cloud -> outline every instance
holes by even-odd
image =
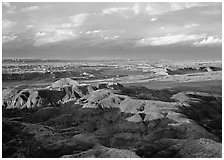
[[[6,43],[12,41],[13,41],[18,37],[15,35],[11,36],[3,36],[2,39],[2,43]]]
[[[46,35],[46,33],[44,32],[38,32],[34,35],[37,37],[40,37]]]
[[[212,9],[206,10],[204,10],[200,11],[201,14],[206,15],[222,15],[222,9],[217,7],[215,8],[217,9],[211,10]]]
[[[198,27],[200,25],[198,24],[188,24],[183,27],[185,28],[189,28]]]
[[[8,2],[3,2],[3,4],[2,2],[3,6],[10,8],[11,6],[12,5]]]
[[[105,15],[111,15],[116,14],[125,17],[123,18],[127,18],[131,15],[133,15],[146,14],[151,16],[156,15],[161,15],[165,13],[170,12],[182,10],[191,8],[196,7],[198,7],[210,5],[209,3],[200,3],[188,2],[182,3],[184,2],[179,2],[177,3],[140,3],[136,3],[132,6],[122,7],[118,7],[106,8],[102,10],[102,14]]]
[[[69,17],[70,20],[72,24],[70,25],[75,26],[81,26],[87,18],[89,15],[88,13],[79,13],[81,14],[77,14]]]
[[[185,2],[183,3],[171,3],[170,8],[172,11],[176,11],[185,9],[189,9],[189,8],[202,6],[207,5],[205,3],[201,3],[189,2]]]
[[[120,37],[117,35],[114,36],[110,36],[112,37],[105,36],[104,39],[105,40],[114,40]]]
[[[199,2],[198,3],[192,2],[178,2],[174,3],[165,3],[161,5],[160,3],[151,3],[147,5],[144,9],[144,12],[149,15],[161,15],[168,12],[178,11],[180,10],[189,9],[195,7],[200,7],[210,5],[209,3],[205,3]]]
[[[192,43],[196,46],[203,46],[208,45],[221,44],[222,43],[222,39],[221,39],[216,36],[215,37],[213,36],[208,36],[208,37],[203,39],[203,40]]]
[[[36,33],[34,40],[35,41],[34,46],[40,46],[61,41],[70,40],[78,37],[77,36],[77,35],[73,33],[73,31],[67,29],[63,30],[60,29],[50,33],[40,32]]]
[[[102,32],[102,30],[94,30],[93,33],[97,33]]]
[[[6,29],[13,27],[16,23],[16,22],[11,21],[7,19],[3,19],[2,24],[2,28],[3,30]]]
[[[9,34],[9,33],[13,31],[13,28],[16,24],[16,22],[8,20],[9,19],[3,19],[2,22],[2,31],[3,35]]]
[[[68,28],[72,27],[72,23],[64,23],[59,26],[62,28]]]
[[[126,18],[128,18],[128,14],[130,13],[136,15],[138,15],[139,14],[141,10],[140,9],[140,5],[137,3],[136,2],[133,6],[127,7],[118,7],[106,8],[102,10],[102,14],[104,15],[108,15],[117,14],[122,16]]]
[[[34,27],[34,25],[27,25],[28,30],[29,29]]]
[[[91,31],[87,31],[86,34],[91,34],[98,33],[102,33],[106,31],[103,30],[95,30]]]
[[[152,22],[157,20],[158,19],[154,17],[155,18],[151,18],[150,22],[151,20]]]
[[[193,34],[191,35],[180,34],[176,35],[170,35],[158,37],[155,37],[142,39],[136,42],[136,45],[137,47],[152,46],[169,45],[178,43],[190,41],[194,41],[202,39],[206,37],[206,35],[205,34],[197,35]]]
[[[44,32],[48,33],[57,31],[58,30],[64,30],[68,29],[67,30],[71,29],[75,30],[77,29],[76,27],[82,26],[84,22],[85,22],[89,14],[87,13],[79,13],[81,14],[72,15],[74,16],[69,16],[65,22],[60,24],[48,24],[40,26],[38,31],[40,32]]]
[[[21,8],[21,12],[26,12],[38,10],[40,9],[39,6],[31,6],[29,7]]]
[[[140,12],[140,5],[136,3],[136,4],[133,5],[132,9],[135,15],[138,15]]]
[[[68,40],[74,39],[78,37],[78,35],[73,32],[78,32],[77,28],[73,28],[75,27],[78,27],[82,25],[85,21],[89,15],[88,13],[82,13],[78,14],[68,17],[68,21],[64,23],[60,24],[44,25],[39,28],[39,32],[36,33],[34,38],[35,44],[34,42],[34,46],[39,46],[51,43]]]
[[[103,11],[103,14],[109,14],[120,13],[120,14],[126,11],[128,11],[132,9],[128,7],[115,7],[113,8],[109,8],[103,9],[102,13]]]
[[[14,10],[16,10],[16,6],[11,4],[12,3],[7,2],[3,2],[2,5],[7,8],[7,11],[6,12],[10,14],[13,13],[17,12]]]
[[[159,9],[160,6],[155,5],[151,4],[147,5],[144,9],[145,13],[149,15],[159,15],[164,13],[167,12],[167,11]]]
[[[105,40],[113,40],[117,39],[122,36],[123,32],[124,31],[120,31],[106,30],[93,30],[85,32],[85,35],[81,35],[84,36],[81,38],[85,38],[89,40],[100,40],[98,41]]]

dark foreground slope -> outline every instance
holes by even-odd
[[[16,104],[17,105],[10,104],[11,108],[3,107],[3,120],[2,124],[3,130],[3,157],[41,157],[45,158],[50,157],[101,157],[105,158],[110,157],[114,158],[133,157],[170,157],[168,158],[177,157],[221,157],[222,124],[222,104],[221,97],[215,95],[202,92],[195,92],[175,90],[153,90],[142,87],[130,86],[132,87],[125,87],[119,84],[112,84],[93,86],[81,85],[76,82],[63,80],[47,88],[49,90],[57,90],[61,93],[65,87],[63,83],[67,86],[71,86],[71,93],[66,91],[65,98],[54,103],[47,102],[45,98],[38,95],[33,97],[33,92],[28,96],[28,100],[19,99],[23,105]],[[27,108],[27,101],[35,102],[41,98],[42,105],[34,106]],[[21,95],[21,91],[15,93],[16,98]],[[11,102],[8,98],[6,105]],[[15,92],[3,92],[13,94]]]

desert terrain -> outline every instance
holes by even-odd
[[[2,69],[2,154],[4,158],[86,158],[94,157],[99,158],[222,158],[222,61],[172,61],[168,60],[152,61],[122,60],[88,61],[74,61],[4,59]]]

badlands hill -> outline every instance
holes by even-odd
[[[118,83],[81,84],[69,78],[63,78],[44,88],[28,88],[24,89],[18,88],[4,89],[2,93],[3,103],[3,120],[2,124],[3,130],[3,157],[8,157],[13,158],[17,157],[53,158],[76,158],[80,157],[87,158],[93,157],[106,158],[136,158],[140,157],[179,158],[187,157],[192,158],[208,158],[212,157],[217,158],[222,156],[222,105],[221,96],[209,93],[202,92],[171,90],[166,89],[160,90],[154,90],[143,87],[135,86],[124,86]]]

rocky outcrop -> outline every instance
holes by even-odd
[[[41,89],[29,90],[25,89],[20,92],[13,97],[12,100],[11,104],[7,106],[7,109],[19,108],[20,109],[29,108],[44,107],[49,105],[53,105],[54,106],[65,97],[66,93],[62,91],[51,90]],[[9,103],[10,101],[6,102]]]
[[[29,89],[25,89],[19,92],[19,93],[12,97],[12,100],[10,105],[9,103],[10,101],[7,102],[9,105],[8,104],[7,109],[10,109],[17,108],[21,109],[25,107],[30,95],[32,94],[33,90]]]
[[[20,91],[17,89],[7,89],[3,90],[3,107],[10,109],[17,108],[22,109],[27,108],[46,107],[50,105],[51,106],[56,106],[60,103],[64,103],[69,101],[72,100],[76,100],[80,98],[85,95],[86,95],[95,90],[96,90],[96,87],[86,84],[79,84],[75,81],[69,78],[65,78],[60,80],[59,80],[54,83],[50,86],[44,88],[36,89],[24,89]]]
[[[100,109],[107,108],[118,108],[119,104],[120,104],[121,100],[118,95],[115,95],[111,90],[103,89],[99,89],[101,90],[94,91],[90,94],[85,96],[80,99],[81,103],[83,103],[83,108],[102,108]]]
[[[19,91],[16,89],[12,89],[8,88],[10,89],[3,89],[2,92],[2,104],[3,108],[6,108],[11,105],[12,101],[13,101],[13,97],[18,94]]]
[[[67,85],[72,86],[76,86],[80,84],[76,81],[74,80],[73,80],[70,78],[63,78],[55,82],[50,86],[55,89],[58,88],[59,88],[59,89],[64,87],[65,86],[69,86]]]
[[[80,84],[76,81],[69,78],[64,78],[54,82],[51,86],[47,87],[52,90],[54,90],[65,91],[67,96],[65,99],[65,101],[70,99],[73,98],[79,98],[83,97],[83,96],[88,94],[97,89],[96,87],[88,84]]]

